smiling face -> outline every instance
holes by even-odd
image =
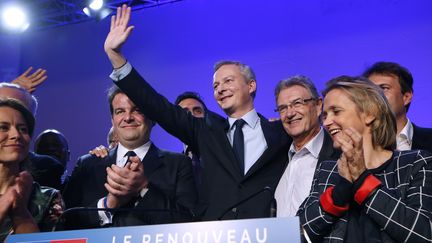
[[[312,95],[308,91],[307,89],[299,85],[293,85],[295,86],[288,87],[281,90],[277,97],[277,107],[286,107],[286,109],[279,109],[279,114],[285,130],[293,139],[296,146],[300,148],[314,137],[320,131],[319,117],[321,113],[321,107],[322,103],[321,100],[311,100],[298,107],[290,107],[290,105],[295,103],[300,100],[306,100],[310,99]]]
[[[145,117],[130,99],[123,93],[118,93],[114,98],[112,102],[113,113],[112,116],[112,124],[114,129],[114,133],[116,134],[120,143],[128,149],[132,150],[140,146],[149,141],[149,138],[152,125],[151,121]]]
[[[24,160],[28,155],[30,138],[28,127],[23,117],[20,112],[16,110],[9,107],[0,107],[0,162],[20,162]]]
[[[336,143],[334,138],[341,135],[346,128],[352,128],[354,129],[365,137],[369,134],[370,136],[370,130],[366,127],[368,117],[362,112],[360,112],[356,105],[350,98],[344,90],[338,89],[333,89],[327,93],[324,99],[323,112],[322,118],[323,120],[323,125],[333,139],[335,148],[340,148],[340,145],[337,141]]]
[[[222,108],[227,115],[234,118],[238,118],[242,116],[248,112],[253,109],[253,100],[252,93],[254,93],[256,89],[256,80],[246,80],[245,76],[241,73],[240,68],[236,65],[232,64],[228,64],[220,67],[214,74],[213,86],[215,99],[220,107]]]

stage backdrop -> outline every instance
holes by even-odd
[[[253,67],[257,75],[258,89],[256,100],[256,109],[267,117],[276,117],[273,90],[279,80],[297,74],[307,75],[315,81],[320,90],[326,81],[338,75],[357,75],[374,62],[383,60],[399,62],[411,70],[415,79],[414,87],[415,93],[409,116],[418,125],[432,127],[429,112],[432,102],[429,94],[432,89],[430,82],[432,62],[432,0],[321,0],[297,1],[278,0],[274,1],[224,0],[186,0],[179,2],[134,12],[131,21],[136,27],[124,49],[125,56],[147,80],[162,94],[172,101],[180,93],[187,90],[197,91],[202,95],[209,108],[221,113],[213,98],[212,85],[213,64],[218,60],[231,59],[242,61]],[[103,41],[109,29],[109,18],[99,22],[90,22],[37,32],[27,32],[18,37],[3,37],[13,46],[0,61],[9,71],[3,71],[10,73],[23,71],[30,65],[48,69],[49,79],[35,93],[39,100],[36,135],[44,129],[55,128],[64,133],[69,140],[73,160],[100,144],[106,144],[106,134],[111,124],[106,95],[106,91],[112,84],[108,76],[112,69],[103,51]],[[181,151],[181,143],[163,131],[160,127],[155,127],[151,139],[161,148],[177,151]]]

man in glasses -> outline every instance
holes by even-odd
[[[292,137],[293,141],[288,152],[289,162],[281,179],[280,180],[276,189],[275,196],[277,203],[277,217],[295,216],[298,209],[304,199],[308,196],[311,186],[314,173],[316,168],[320,161],[327,160],[333,158],[337,159],[340,153],[333,149],[333,144],[331,138],[322,128],[320,124],[320,117],[322,110],[322,100],[319,96],[316,88],[312,81],[307,77],[298,75],[279,82],[275,89],[275,95],[277,106],[276,110],[279,114],[284,128],[288,135]]]

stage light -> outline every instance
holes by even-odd
[[[89,5],[90,8],[94,10],[98,10],[101,9],[104,3],[104,1],[102,0],[93,0]]]
[[[112,11],[111,9],[103,7],[104,3],[104,1],[102,0],[93,0],[88,2],[89,4],[84,9],[83,7],[83,11],[87,16],[97,18],[95,19],[100,20],[108,16]]]
[[[2,20],[4,28],[11,31],[25,31],[30,25],[27,19],[27,16],[25,12],[21,7],[13,5],[9,5],[11,6],[5,6],[2,11]]]

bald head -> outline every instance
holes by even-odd
[[[0,98],[11,98],[15,99],[19,101],[35,115],[37,108],[37,99],[25,89],[23,88],[18,85],[9,83],[2,82],[1,84],[0,82]]]

